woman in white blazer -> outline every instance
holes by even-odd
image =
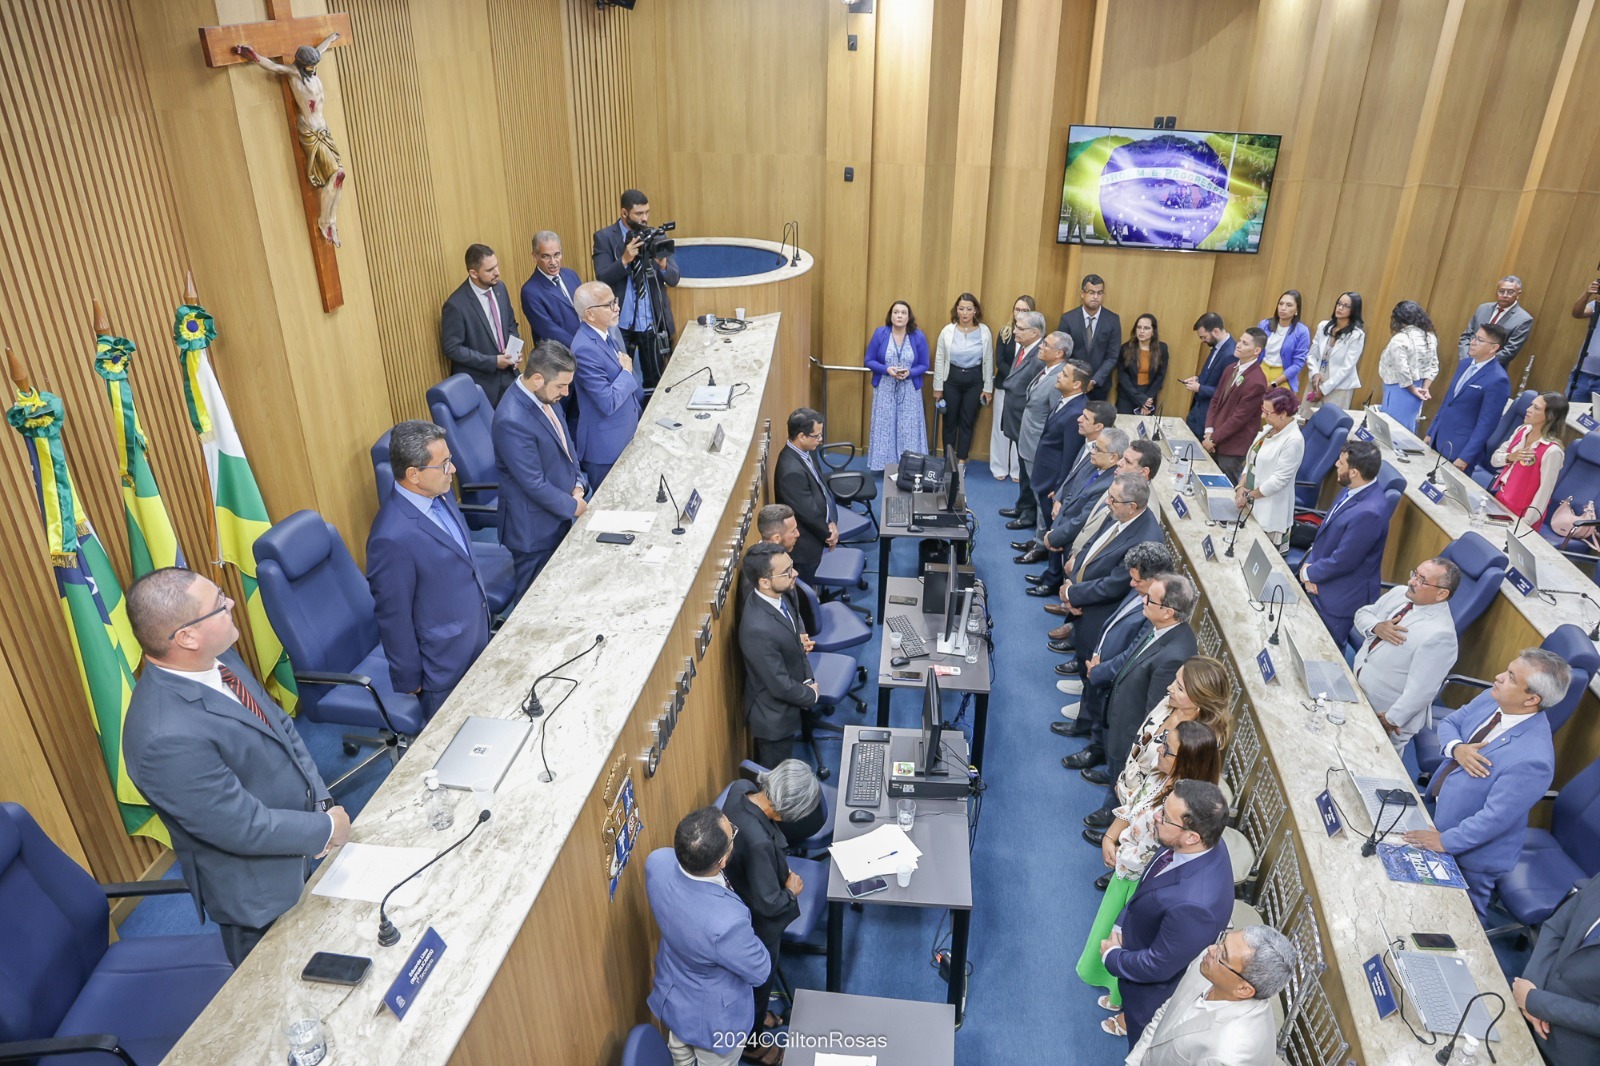
[[[1288,549],[1288,531],[1292,528],[1295,505],[1294,485],[1306,446],[1296,418],[1299,403],[1292,390],[1279,386],[1266,392],[1262,404],[1263,428],[1248,450],[1241,479],[1235,491],[1235,499],[1240,509],[1251,505],[1254,517],[1281,553]]]
[[[1320,322],[1313,332],[1307,363],[1307,391],[1304,398],[1314,403],[1319,402],[1350,410],[1356,390],[1360,388],[1358,365],[1364,351],[1365,338],[1361,295],[1352,291],[1341,294],[1329,319]]]

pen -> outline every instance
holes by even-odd
[[[887,858],[896,856],[898,854],[898,850],[896,850],[879,857],[872,861],[881,861]]]

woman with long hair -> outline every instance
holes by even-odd
[[[884,325],[876,329],[869,341],[864,358],[865,366],[872,371],[873,400],[868,460],[869,470],[881,471],[907,451],[926,453],[928,446],[925,417],[921,394],[922,381],[929,369],[930,361],[926,336],[918,326],[912,309],[906,301],[896,299],[887,312]]]
[[[1118,384],[1116,405],[1119,412],[1146,414],[1153,413],[1167,373],[1169,358],[1167,345],[1159,340],[1159,328],[1155,316],[1146,312],[1136,318],[1129,340],[1122,346],[1117,369]]]
[[[1156,749],[1152,742],[1155,737],[1185,721],[1198,721],[1213,729],[1220,747],[1226,748],[1232,729],[1230,709],[1231,693],[1225,668],[1221,662],[1213,658],[1197,655],[1186,660],[1167,689],[1165,697],[1157,703],[1135,734],[1135,741],[1120,772],[1116,785],[1119,799],[1136,794],[1142,786],[1145,777],[1156,768]]]
[[[1379,359],[1379,374],[1384,386],[1383,411],[1409,431],[1414,432],[1423,403],[1431,398],[1430,386],[1440,369],[1436,328],[1427,312],[1415,301],[1403,300],[1392,310],[1390,325],[1392,335]]]
[[[1023,294],[1016,299],[1008,323],[1001,329],[997,339],[994,361],[994,387],[991,412],[990,469],[995,479],[1016,482],[1020,476],[1020,459],[1015,444],[1002,431],[1002,417],[1005,395],[1000,387],[1008,374],[1016,368],[1017,344],[1013,335],[1018,315],[1038,310],[1032,295]]]
[[[934,360],[932,390],[936,404],[943,404],[943,445],[954,448],[963,477],[980,407],[990,404],[994,391],[994,344],[989,328],[982,321],[982,307],[975,295],[963,292],[951,308],[950,321],[938,335]]]
[[[1490,465],[1501,469],[1489,487],[1498,501],[1514,514],[1524,516],[1533,529],[1540,529],[1548,515],[1553,489],[1564,465],[1564,452],[1560,437],[1570,407],[1565,396],[1557,391],[1538,395],[1530,404],[1523,422],[1495,452]]]
[[[1314,403],[1321,402],[1346,410],[1351,407],[1355,391],[1360,387],[1358,365],[1365,346],[1364,322],[1362,316],[1362,299],[1359,293],[1350,290],[1340,295],[1329,318],[1319,323],[1313,334],[1306,365],[1308,376],[1306,399]]]
[[[1284,292],[1277,302],[1274,315],[1260,321],[1258,325],[1267,335],[1267,342],[1262,354],[1261,365],[1270,386],[1285,386],[1291,390],[1296,390],[1299,372],[1306,363],[1310,345],[1310,332],[1301,319],[1302,299],[1300,291],[1291,289]]]

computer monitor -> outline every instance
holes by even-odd
[[[922,751],[918,769],[924,777],[949,775],[942,763],[942,734],[944,728],[942,718],[941,695],[936,671],[930,667],[926,672],[922,718]]]
[[[947,472],[946,495],[946,503],[945,510],[951,513],[959,513],[964,509],[960,498],[961,484],[959,463],[952,445],[946,445],[944,452],[944,460]]]
[[[964,655],[967,649],[966,621],[973,593],[970,581],[964,590],[958,568],[957,543],[953,541],[949,543],[948,573],[953,578],[946,581],[942,623],[936,650],[942,654]]]

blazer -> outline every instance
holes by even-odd
[[[497,405],[505,388],[515,380],[516,370],[497,367],[497,356],[503,349],[492,328],[471,280],[467,278],[447,298],[441,310],[440,335],[443,354],[460,371],[466,373],[483,388],[491,406]],[[508,336],[521,336],[505,284],[497,281],[493,290],[502,318],[502,324]]]
[[[792,622],[752,589],[745,597],[739,624],[739,641],[745,667],[744,710],[752,735],[763,740],[777,740],[792,736],[800,730],[802,712],[814,704],[817,694],[805,683],[814,680],[812,667],[800,641],[796,622]]]
[[[829,521],[836,521],[837,507],[831,495],[802,455],[786,443],[779,447],[774,469],[773,493],[776,501],[788,505],[794,510],[800,536],[791,554],[799,569],[810,573],[820,562],[829,535]]]
[[[1074,623],[1073,636],[1081,653],[1090,647],[1130,587],[1129,570],[1123,559],[1129,548],[1138,543],[1163,540],[1162,525],[1149,507],[1142,511],[1085,565],[1067,573],[1072,582],[1067,591],[1068,602],[1083,611]],[[1087,552],[1091,544],[1079,545],[1079,552]]]
[[[1091,684],[1108,687],[1116,677],[1121,665],[1130,655],[1145,631],[1150,627],[1142,612],[1143,594],[1132,588],[1109,617],[1096,645],[1090,651],[1091,658],[1097,653],[1102,661],[1089,672],[1087,679]]]
[[[801,914],[798,899],[785,887],[791,872],[786,857],[789,844],[781,828],[755,806],[749,797],[760,788],[754,781],[738,780],[731,785],[721,808],[738,831],[732,855],[724,871],[730,885],[749,909],[756,934],[764,944],[776,944],[785,928]]]
[[[1092,381],[1088,391],[1091,399],[1104,399],[1109,395],[1110,381],[1124,337],[1118,314],[1102,306],[1097,319],[1094,338],[1092,344],[1087,337],[1082,306],[1065,311],[1059,318],[1057,330],[1068,335],[1074,341],[1070,357],[1087,363],[1091,367]]]
[[[1131,751],[1137,730],[1148,714],[1164,697],[1183,662],[1199,653],[1196,637],[1188,623],[1180,622],[1135,655],[1132,646],[1120,657],[1107,693],[1106,708],[1106,745],[1107,765],[1112,768],[1113,776],[1119,772]],[[1145,634],[1142,630],[1137,640],[1143,640]]]
[[[1211,404],[1225,373],[1233,368],[1236,363],[1235,352],[1236,342],[1232,336],[1226,336],[1222,342],[1211,350],[1197,373],[1199,387],[1193,396],[1186,423],[1197,438],[1202,436]]]
[[[1159,400],[1170,365],[1170,352],[1166,342],[1159,342],[1157,349],[1153,353],[1153,362],[1160,364],[1153,367],[1150,383],[1142,386],[1137,383],[1135,372],[1128,369],[1122,358],[1120,348],[1116,356],[1117,404],[1119,412],[1136,413],[1147,400]]]
[[[1471,361],[1466,359],[1456,370],[1426,435],[1427,443],[1445,456],[1448,461],[1466,460],[1468,475],[1479,466],[1487,463],[1495,445],[1491,438],[1510,399],[1511,385],[1505,368],[1498,361],[1488,360],[1464,385],[1457,386]]]
[[[1464,872],[1471,870],[1487,881],[1511,869],[1521,852],[1529,813],[1549,788],[1554,775],[1554,751],[1548,719],[1543,713],[1534,713],[1481,749],[1481,754],[1492,763],[1488,776],[1480,779],[1460,770],[1449,775],[1440,789],[1434,819],[1444,850],[1453,856]],[[1484,692],[1436,726],[1442,754],[1456,741],[1465,741],[1497,708],[1491,693]]]
[[[624,234],[625,224],[619,220],[595,232],[593,240],[592,261],[596,280],[603,281],[612,288],[620,303],[623,297],[623,288],[629,278],[630,266],[622,263],[621,259],[627,240]],[[667,255],[665,268],[657,271],[665,286],[677,287],[682,277],[674,255]],[[675,336],[675,325],[670,301],[664,299],[662,307],[654,309],[670,338]]]
[[[1290,328],[1282,343],[1279,353],[1283,376],[1287,382],[1287,387],[1297,392],[1298,374],[1305,364],[1310,347],[1310,330],[1303,321]],[[1270,339],[1277,326],[1275,319],[1268,318],[1260,321],[1258,327],[1265,331]]]
[[[890,327],[881,325],[873,333],[869,340],[864,356],[864,364],[872,373],[872,386],[879,386],[887,371],[887,352],[892,334]],[[913,351],[913,359],[908,380],[912,387],[921,390],[923,376],[929,372],[930,360],[927,339],[921,328],[908,332],[908,339]]]
[[[380,507],[367,540],[367,572],[376,610],[376,619],[393,686],[398,692],[449,692],[488,644],[490,612],[481,576],[470,552],[471,537],[458,507],[449,495],[442,497],[468,548],[458,547],[451,537],[398,491],[391,492]]]
[[[1501,317],[1499,323],[1508,330],[1509,338],[1496,356],[1502,366],[1508,366],[1517,356],[1530,335],[1534,324],[1534,317],[1518,301]],[[1480,326],[1490,323],[1497,308],[1497,303],[1490,302],[1479,305],[1459,339],[1458,356],[1460,362],[1464,363],[1470,360],[1468,348],[1470,341]]]
[[[642,386],[634,375],[623,370],[618,355],[625,347],[620,330],[613,327],[609,335],[610,347],[594,328],[584,325],[574,334],[571,349],[577,363],[573,391],[579,396],[582,413],[578,427],[578,449],[583,461],[595,464],[614,464],[633,437],[642,412]]]
[[[1305,451],[1304,437],[1297,423],[1291,421],[1284,429],[1267,438],[1268,427],[1263,426],[1257,438],[1263,440],[1255,458],[1255,488],[1265,495],[1255,502],[1252,513],[1263,529],[1270,533],[1286,533],[1293,524],[1295,509],[1295,484]]]
[[[498,519],[501,543],[512,552],[531,553],[556,548],[569,530],[578,510],[573,489],[583,481],[579,465],[583,457],[576,440],[567,434],[564,418],[558,413],[562,437],[540,409],[540,403],[518,384],[512,385],[496,409],[491,429],[499,490]]]
[[[1035,484],[1040,491],[1050,491],[1060,483],[1083,449],[1084,440],[1077,427],[1077,421],[1088,401],[1086,395],[1080,394],[1061,401],[1047,414],[1034,455],[1033,465],[1030,471],[1030,483]]]
[[[1363,607],[1355,613],[1354,626],[1362,638],[1353,665],[1360,685],[1372,706],[1409,737],[1424,727],[1434,698],[1449,673],[1454,669],[1458,653],[1458,636],[1448,602],[1413,607],[1400,624],[1407,630],[1405,642],[1397,646],[1381,640],[1369,653],[1367,647],[1377,624],[1392,618],[1407,602],[1407,586],[1399,585],[1385,592],[1375,603]]]
[[[1261,405],[1268,386],[1259,358],[1245,370],[1239,385],[1234,385],[1239,371],[1223,376],[1207,415],[1206,428],[1212,428],[1216,456],[1244,457],[1262,423]]]
[[[1104,964],[1108,972],[1119,978],[1130,1044],[1138,1039],[1160,1006],[1168,1000],[1191,961],[1211,944],[1230,922],[1234,897],[1234,879],[1226,844],[1219,840],[1214,848],[1152,878],[1149,873],[1165,849],[1158,849],[1120,917],[1123,945],[1108,952]]]
[[[1038,447],[1045,423],[1054,405],[1059,401],[1060,395],[1055,386],[1055,380],[1064,367],[1064,362],[1058,362],[1052,366],[1044,367],[1027,386],[1017,441],[1020,458],[1032,465],[1035,461]]]
[[[1375,482],[1362,488],[1352,496],[1348,489],[1340,491],[1306,555],[1302,568],[1308,581],[1318,586],[1316,598],[1320,615],[1350,618],[1361,607],[1377,599],[1381,590],[1380,574],[1388,524],[1387,500],[1381,487]],[[1332,633],[1341,648],[1348,641],[1349,633]]]
[[[554,340],[568,346],[581,323],[570,297],[563,294],[561,287],[538,269],[522,286],[520,298],[534,341]],[[567,293],[574,293],[583,282],[575,271],[563,267],[559,273],[566,286]]]
[[[269,720],[266,726],[239,702],[203,684],[147,662],[132,695],[123,728],[122,753],[131,779],[166,825],[185,880],[200,915],[219,923],[257,928],[268,925],[298,902],[309,870],[308,858],[321,852],[332,836],[332,818],[316,807],[331,795],[292,722],[257,682],[235,650],[229,649],[218,660],[236,673]]]
[[[1551,1024],[1550,1036],[1539,1044],[1549,1062],[1557,1066],[1586,1066],[1600,1060],[1600,949],[1600,943],[1583,944],[1589,928],[1600,918],[1600,878],[1595,878],[1554,912],[1541,927],[1533,952],[1522,976],[1537,987],[1526,996],[1529,1013]]]
[[[1056,498],[1062,505],[1061,513],[1054,518],[1046,535],[1046,548],[1069,549],[1080,536],[1096,504],[1109,488],[1115,473],[1115,468],[1101,470],[1085,460],[1074,475],[1060,485],[1056,492]]]
[[[772,958],[753,931],[748,909],[731,888],[690,877],[678,863],[672,847],[653,850],[645,860],[646,891],[660,934],[648,1004],[651,1013],[685,1044],[709,1050],[715,1046],[715,1033],[749,1033],[755,1020],[753,990],[765,981],[772,968]]]
[[[1271,1000],[1226,1001],[1201,1009],[1197,1001],[1212,985],[1200,972],[1204,949],[1185,971],[1170,998],[1154,1014],[1126,1061],[1124,1066],[1278,1066],[1275,1023]]]
[[[957,328],[954,323],[948,323],[940,332],[936,342],[933,366],[933,390],[942,391],[949,372],[949,347],[954,344]],[[993,337],[987,325],[980,323],[976,326],[982,345],[981,372],[983,393],[992,393],[995,385],[995,357]]]
[[[1007,398],[1003,408],[1001,426],[1003,434],[1014,442],[1018,440],[1029,386],[1042,367],[1038,354],[1042,340],[1026,351],[1019,366],[1013,353],[1008,371],[1001,380],[999,387],[1005,391]]]
[[[1313,332],[1305,369],[1306,375],[1319,374],[1323,375],[1322,390],[1324,394],[1342,390],[1354,390],[1360,388],[1359,363],[1364,351],[1366,336],[1364,329],[1357,327],[1335,340],[1329,331],[1329,320],[1322,320]]]

